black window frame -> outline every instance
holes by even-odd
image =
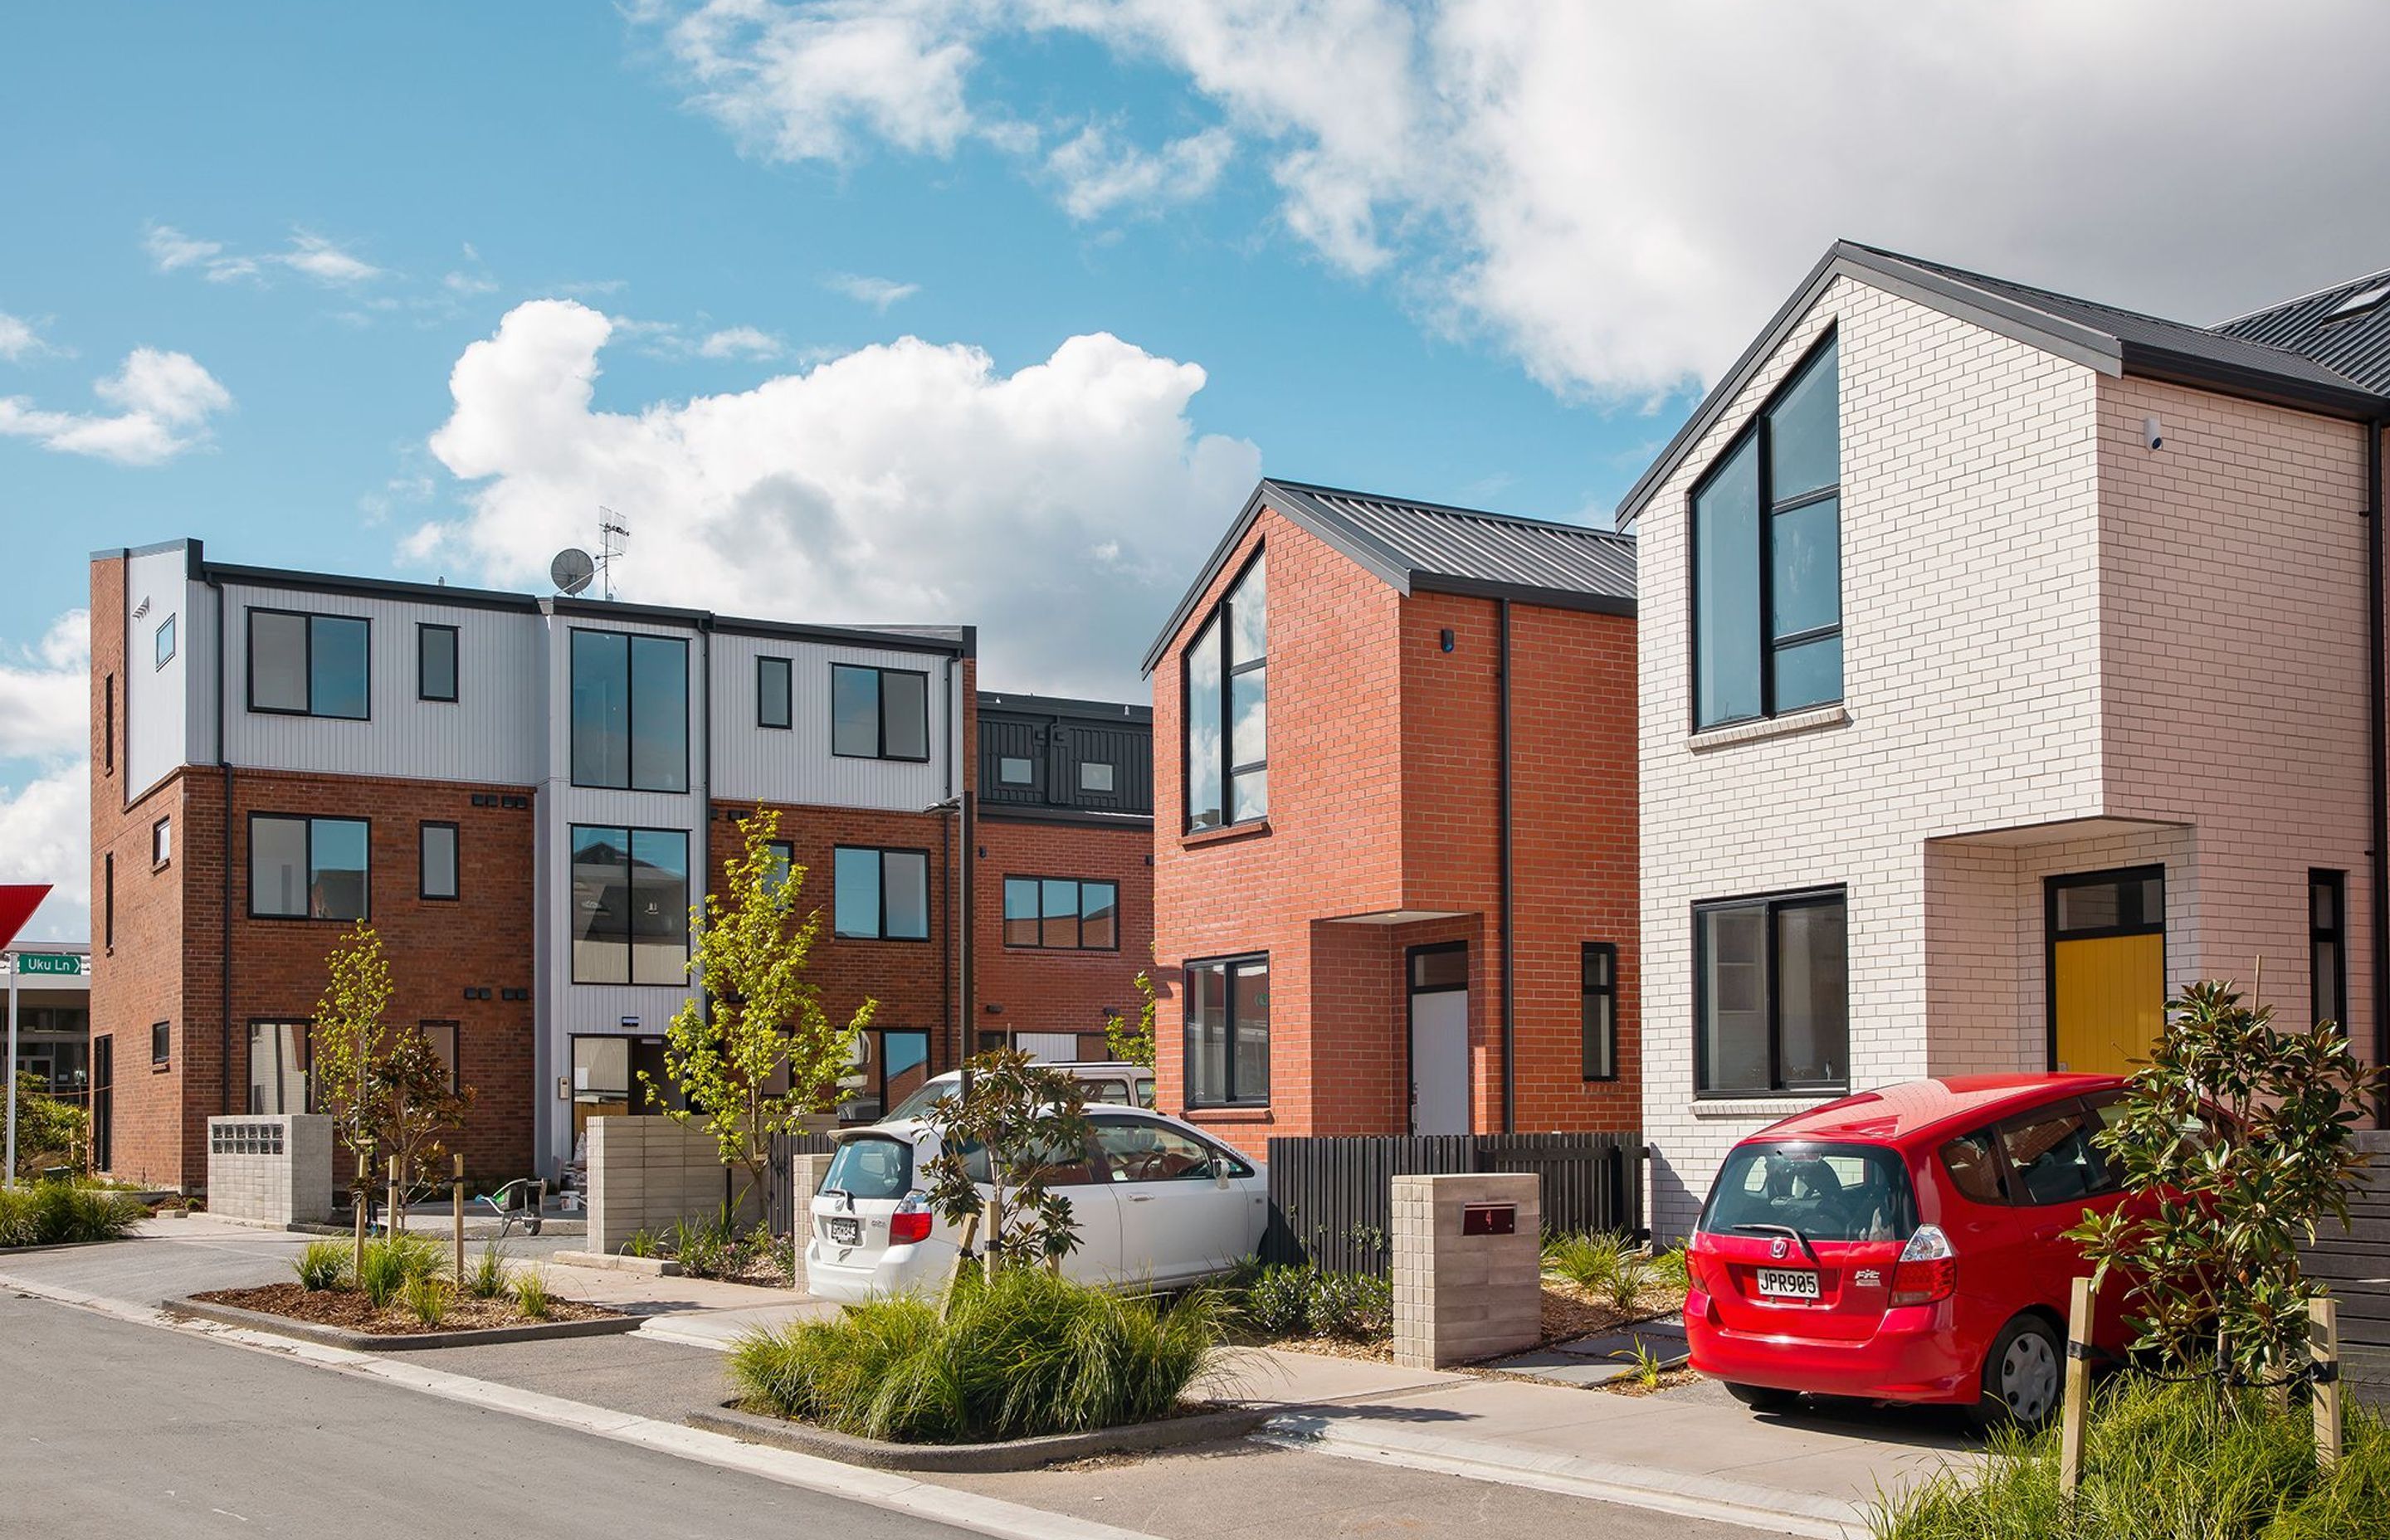
[[[103,853],[103,950],[112,956],[114,944],[115,915],[114,853],[110,851]]]
[[[1227,1099],[1198,1097],[1191,1031],[1181,1025],[1182,1082],[1185,1105],[1189,1110],[1250,1110],[1272,1106],[1271,1087],[1266,1083],[1257,1099],[1238,1096],[1236,1040],[1238,980],[1247,971],[1257,968],[1266,977],[1270,970],[1270,955],[1266,950],[1188,959],[1181,967],[1182,1003],[1194,1001],[1192,977],[1199,969],[1221,969],[1225,1017],[1228,1037],[1223,1058]],[[1275,1063],[1275,1015],[1266,1032],[1267,1054],[1274,1074]]]
[[[1723,446],[1686,496],[1688,670],[1688,712],[1692,732],[1701,733],[1773,720],[1784,713],[1777,704],[1776,658],[1783,649],[1832,636],[1840,641],[1845,630],[1839,586],[1836,622],[1780,637],[1773,635],[1774,522],[1780,517],[1831,499],[1840,501],[1843,486],[1838,448],[1838,479],[1829,487],[1807,490],[1779,504],[1773,497],[1772,416],[1776,408],[1801,383],[1830,349],[1836,351],[1837,385],[1836,428],[1838,447],[1844,431],[1839,397],[1839,327],[1831,326],[1805,351],[1753,415],[1751,420]],[[1758,712],[1704,722],[1701,714],[1702,614],[1699,502],[1703,494],[1747,444],[1754,445],[1758,535],[1757,596],[1760,689]],[[1844,705],[1848,696],[1847,676],[1841,693],[1832,700],[1808,702],[1790,709],[1793,713]],[[1838,575],[1842,558],[1843,513],[1837,508],[1836,554]]]
[[[913,764],[930,764],[933,758],[934,736],[929,729],[932,719],[929,671],[834,661],[829,665],[831,671],[829,707],[830,714],[830,746],[832,757]],[[837,725],[838,676],[841,670],[874,674],[874,716],[877,732],[877,751],[867,755],[839,750]],[[889,738],[885,680],[888,674],[903,674],[921,680],[923,752],[919,755],[894,754],[888,751]]]
[[[781,881],[785,883],[795,869],[794,854],[795,849],[793,841],[789,840],[773,840],[765,842],[767,851],[780,859],[782,870]]]
[[[2347,974],[2346,874],[2344,869],[2310,868],[2308,872],[2307,897],[2310,979],[2310,1014],[2316,1024],[2332,1020],[2346,1033]],[[2340,1011],[2328,1017],[2320,1009],[2327,979],[2319,947],[2328,943],[2332,946],[2331,995]],[[2317,918],[2317,897],[2323,891],[2331,893],[2332,922],[2328,926]]]
[[[456,624],[419,622],[417,626],[418,700],[437,703],[458,703],[461,693],[461,630]],[[432,693],[430,687],[426,648],[433,633],[444,634],[448,640],[449,655],[448,660],[449,689],[445,695]]]
[[[451,1093],[461,1092],[464,1088],[462,1059],[463,1037],[460,1021],[454,1019],[425,1019],[418,1021],[417,1028],[427,1043],[431,1044],[437,1053],[437,1044],[433,1034],[434,1029],[444,1029],[448,1035],[450,1050],[446,1058],[451,1072]]]
[[[1035,783],[1035,761],[1030,756],[999,754],[997,758],[997,785],[1005,787],[1034,787]],[[1014,764],[1022,765],[1022,775],[1017,780],[1008,775],[1008,767]]]
[[[461,826],[458,822],[443,820],[421,820],[418,824],[418,900],[428,902],[458,902],[461,897],[461,878],[462,857]],[[445,829],[450,837],[449,859],[452,891],[444,893],[431,892],[429,880],[430,830]]]
[[[1077,775],[1077,790],[1082,793],[1093,793],[1107,796],[1117,795],[1118,768],[1111,761],[1088,759],[1079,761]],[[1105,784],[1099,786],[1089,784],[1088,777],[1090,771],[1102,771]]]
[[[112,775],[116,762],[116,674],[111,671],[104,676],[104,698],[102,755],[104,775]]]
[[[1694,1095],[1697,1100],[1726,1101],[1765,1099],[1831,1099],[1850,1094],[1848,887],[1835,885],[1698,902],[1691,906],[1692,1006]],[[1842,1076],[1837,1081],[1787,1084],[1782,1070],[1782,1027],[1778,1002],[1776,975],[1780,915],[1790,908],[1837,906],[1843,910],[1845,940],[1844,992],[1844,1005],[1845,1060]],[[1762,986],[1770,1082],[1767,1087],[1711,1087],[1704,1026],[1708,1003],[1704,980],[1707,970],[1703,919],[1708,913],[1759,907],[1765,914]]]
[[[687,636],[663,633],[578,626],[570,628],[566,643],[568,674],[565,705],[567,734],[566,755],[571,786],[581,789],[634,791],[661,794],[686,794],[690,790],[691,731],[690,727],[689,643]],[[623,659],[623,780],[620,783],[583,780],[573,739],[578,727],[573,713],[580,663],[578,637],[585,635],[621,640]],[[676,786],[644,785],[637,781],[638,708],[632,651],[637,639],[675,644],[681,649],[680,732],[681,753]]]
[[[335,721],[371,722],[373,695],[373,629],[371,617],[257,606],[246,606],[244,661],[247,710],[252,713]],[[359,715],[317,711],[314,688],[313,653],[317,621],[354,623],[365,627],[363,698],[365,711]],[[306,709],[258,705],[255,692],[256,618],[261,615],[276,615],[304,620],[305,647],[302,651],[302,670],[305,677],[308,700]]]
[[[693,896],[698,884],[697,856],[691,853],[700,842],[690,830],[665,827],[572,822],[567,824],[566,858],[568,889],[572,881],[581,833],[590,831],[623,834],[625,890],[636,894],[636,844],[640,834],[678,837],[682,841],[684,896]],[[623,954],[623,980],[585,980],[578,974],[579,949],[584,938],[576,924],[567,929],[568,977],[572,984],[595,987],[641,989],[670,988],[681,986],[640,982],[636,978],[636,932],[626,906],[625,926],[619,938],[609,936],[602,939],[607,945],[620,943]],[[694,951],[685,909],[681,930],[684,965]],[[620,1035],[602,1033],[585,1035],[604,1036]]]
[[[1620,1079],[1618,1051],[1619,949],[1616,943],[1600,942],[1580,943],[1581,1058],[1581,1080],[1585,1083],[1610,1083]],[[1605,1019],[1601,1045],[1606,1072],[1594,1071],[1596,1037],[1589,1013],[1597,1001],[1600,1002]],[[1592,965],[1598,957],[1605,962],[1605,978],[1599,983],[1592,982]]]
[[[771,730],[793,730],[793,658],[780,655],[762,654],[756,657],[757,727]],[[777,665],[778,679],[777,689],[777,721],[772,719],[775,690],[768,678],[775,671],[773,665]]]
[[[2162,979],[2166,956],[2166,866],[2162,861],[2136,866],[2053,874],[2044,878],[2043,986],[2045,1011],[2045,1070],[2055,1072],[2059,1062],[2059,1033],[2056,953],[2061,942],[2154,934],[2160,938]],[[2061,892],[2076,888],[2130,884],[2136,891],[2137,914],[2129,920],[2121,918],[2116,925],[2060,930]],[[2153,918],[2139,909],[2139,885],[2153,880],[2157,883],[2157,910]]]
[[[925,847],[883,846],[840,843],[832,847],[832,935],[835,940],[896,943],[908,945],[928,943],[938,928],[937,889],[932,883],[931,852]],[[875,853],[880,856],[878,931],[871,933],[848,931],[838,927],[837,866],[839,853],[845,852]],[[888,900],[887,858],[892,855],[919,856],[922,862],[924,905],[923,933],[919,936],[888,934]]]
[[[153,1072],[164,1071],[171,1067],[172,1048],[172,1029],[170,1020],[158,1020],[151,1025],[150,1061]]]
[[[169,612],[153,630],[153,671],[161,670],[176,657],[178,649],[178,612]]]
[[[1115,879],[1093,879],[1029,873],[1007,872],[1003,878],[1000,933],[1005,949],[1019,951],[1085,952],[1115,955],[1120,951],[1121,912],[1121,883]],[[1063,918],[1047,915],[1045,902],[1047,883],[1070,883],[1076,900],[1073,912],[1082,940],[1075,943],[1050,943],[1045,940],[1047,923]],[[1034,943],[1016,943],[1009,934],[1011,888],[1014,883],[1034,884],[1037,890],[1039,940]],[[1085,941],[1086,913],[1085,890],[1090,887],[1111,888],[1113,940],[1111,945],[1087,945]]]
[[[247,815],[244,850],[247,918],[251,920],[291,921],[317,924],[348,924],[370,923],[372,912],[373,844],[373,822],[371,818],[259,810]],[[364,899],[363,911],[355,917],[318,917],[309,913],[292,914],[258,911],[254,855],[256,825],[262,820],[303,822],[307,827],[305,857],[310,891],[315,867],[313,845],[317,823],[356,824],[366,828],[366,857],[361,892]]]
[[[1218,652],[1219,674],[1218,769],[1220,792],[1220,822],[1198,824],[1192,815],[1193,745],[1189,710],[1193,643],[1180,656],[1181,756],[1181,807],[1183,833],[1193,834],[1266,825],[1269,815],[1268,792],[1265,789],[1260,813],[1241,819],[1235,816],[1235,779],[1240,775],[1261,772],[1266,783],[1269,761],[1266,738],[1263,758],[1240,764],[1233,760],[1234,680],[1237,675],[1267,671],[1270,650],[1266,597],[1265,600],[1261,657],[1238,665],[1232,662],[1233,603],[1254,570],[1266,557],[1266,542],[1257,545],[1200,622],[1190,622],[1197,640],[1210,628]],[[1266,714],[1268,696],[1266,674],[1263,698]]]

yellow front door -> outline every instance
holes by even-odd
[[[2137,1070],[2164,1028],[2164,937],[2162,932],[2055,941],[2052,949],[2052,987],[2054,1014],[2054,1070],[2072,1072],[2129,1074]]]

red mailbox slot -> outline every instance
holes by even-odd
[[[1471,1203],[1463,1206],[1462,1236],[1504,1236],[1515,1234],[1516,1226],[1516,1205],[1509,1203]]]

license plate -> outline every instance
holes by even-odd
[[[1758,1290],[1763,1296],[1816,1301],[1820,1298],[1819,1275],[1813,1271],[1762,1268],[1757,1271]]]
[[[861,1238],[861,1223],[858,1218],[832,1216],[826,1220],[827,1236],[833,1243],[848,1246],[858,1245]]]

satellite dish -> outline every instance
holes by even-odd
[[[596,573],[596,566],[589,553],[578,548],[569,547],[559,552],[552,560],[550,570],[551,579],[559,592],[566,596],[576,595],[587,587]]]

